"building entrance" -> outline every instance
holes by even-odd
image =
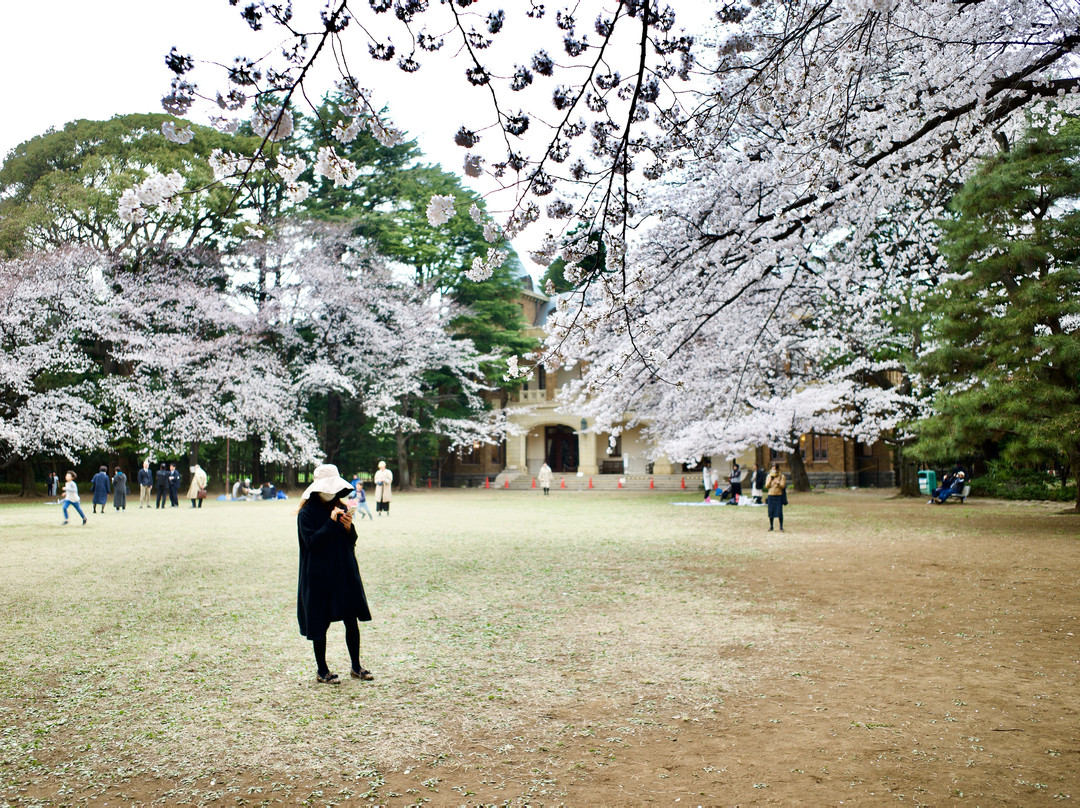
[[[578,436],[572,428],[561,425],[545,427],[545,460],[554,472],[576,472],[579,463],[578,444]]]

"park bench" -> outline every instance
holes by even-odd
[[[970,494],[971,490],[971,486],[966,484],[960,492],[949,497],[943,504],[948,504],[948,501],[957,500],[962,504]]]

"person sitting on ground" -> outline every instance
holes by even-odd
[[[252,492],[250,488],[250,478],[245,478],[237,480],[232,489],[232,499],[235,501],[246,501],[252,499]]]
[[[276,496],[276,492],[274,486],[268,482],[264,482],[260,491],[260,495],[263,500],[273,500]]]

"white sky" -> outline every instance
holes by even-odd
[[[167,91],[172,75],[163,62],[171,46],[200,58],[230,63],[235,55],[257,55],[259,40],[240,18],[238,7],[229,7],[227,0],[183,0],[177,3],[160,0],[52,0],[48,4],[48,21],[43,19],[43,4],[18,0],[0,2],[0,31],[3,35],[0,62],[0,157],[31,137],[76,119],[107,119],[115,115],[139,112],[163,112],[159,100]],[[452,101],[446,93],[434,87],[419,101],[411,97],[405,104],[398,93],[386,93],[395,121],[417,139],[431,159],[458,173],[462,153],[451,141],[456,127],[438,126],[441,112],[450,113]],[[203,75],[205,91],[225,85],[219,74]],[[409,81],[412,97],[427,89]],[[207,119],[193,110],[191,120],[204,125]],[[366,66],[369,61],[366,52],[352,56]],[[266,50],[280,37],[262,37]],[[329,88],[330,76],[325,76],[318,89]],[[296,5],[315,5],[301,0]]]

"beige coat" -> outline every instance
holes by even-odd
[[[545,464],[543,464],[538,473],[538,479],[542,487],[549,488],[552,480],[552,471],[550,467]]]
[[[783,494],[786,486],[786,479],[784,473],[773,471],[768,476],[765,483],[767,492],[769,496],[778,496]]]
[[[187,496],[188,499],[197,499],[198,489],[206,487],[208,480],[208,475],[200,466],[196,465],[192,472],[192,477]]]
[[[375,483],[375,496],[374,498],[376,502],[390,502],[392,498],[392,492],[391,488],[393,480],[393,473],[388,469],[382,469],[375,472],[373,479]],[[380,482],[384,484],[379,485]]]

